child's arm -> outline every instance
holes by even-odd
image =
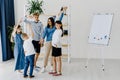
[[[15,36],[17,29],[18,26],[14,26],[11,36],[11,42],[14,42],[13,37],[15,37]]]
[[[56,39],[54,43],[55,46],[57,47],[57,46],[60,41],[61,35],[62,35],[62,31],[61,31],[57,34]]]
[[[34,37],[34,34],[32,29],[30,25],[29,28],[30,34],[28,36],[32,38]]]
[[[43,36],[43,30],[44,32],[43,28],[43,24],[41,23],[40,27],[41,25],[39,33],[41,35],[40,38],[40,42],[41,44],[41,40]]]
[[[28,26],[29,33],[27,34],[31,40],[33,40],[34,34],[31,26]]]
[[[14,26],[11,36],[11,42],[14,42],[13,37],[15,37],[15,35],[17,31],[18,25],[21,25],[19,24],[23,21],[19,20],[16,26]]]
[[[23,18],[21,18],[21,22],[22,21],[26,23],[31,24],[32,21],[31,21],[27,19],[32,19],[33,17],[31,15],[27,16],[27,15]]]
[[[27,51],[26,50],[26,49],[28,46],[24,44],[23,45],[24,53],[25,55]]]

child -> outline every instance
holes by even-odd
[[[33,38],[29,37],[28,36],[25,32],[24,34],[23,32],[22,37],[24,41],[23,48],[24,48],[25,56],[25,61],[24,74],[24,78],[28,77],[27,72],[29,66],[30,66],[30,70],[29,77],[32,78],[34,77],[33,72],[34,66],[34,62],[35,52],[34,47],[32,43],[32,39]]]
[[[32,18],[32,16],[30,16],[28,17],[34,19],[34,21],[31,21],[27,20],[27,17],[24,18],[26,19],[22,20],[26,23],[30,24],[32,28],[34,34],[33,41],[32,42],[35,49],[36,54],[35,55],[35,60],[34,64],[35,68],[40,68],[40,67],[36,65],[40,52],[40,46],[41,48],[40,44],[40,40],[42,36],[43,30],[43,25],[41,21],[39,19],[39,13],[34,13]]]
[[[62,54],[61,47],[62,47],[61,40],[62,35],[63,37],[63,33],[62,22],[60,21],[56,21],[55,23],[56,29],[54,33],[53,32],[52,43],[52,53],[53,67],[53,71],[51,72],[49,72],[49,74],[53,74],[53,76],[58,76],[62,75],[61,69],[62,67],[62,63],[61,58]],[[56,69],[57,69],[57,70],[56,71]]]
[[[21,70],[24,69],[24,56],[25,58],[24,54],[23,45],[23,41],[21,37],[22,31],[21,27],[22,26],[18,25],[16,26],[15,26],[13,31],[12,34],[11,38],[11,42],[14,42],[15,43],[14,47],[14,51],[15,65],[15,70],[19,70],[17,71],[21,73]]]

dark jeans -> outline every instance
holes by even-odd
[[[34,60],[35,54],[28,56],[25,57],[25,63],[24,72],[24,76],[27,76],[28,67],[30,66],[30,72],[29,76],[32,76],[34,67]]]

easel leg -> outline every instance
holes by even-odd
[[[101,50],[101,58],[102,66],[101,66],[103,71],[105,71],[104,63],[104,59],[103,52],[104,47],[102,45]]]
[[[88,68],[88,64],[90,59],[89,56],[88,49],[87,52],[87,57],[86,61],[85,68]]]
[[[88,67],[89,57],[86,61],[85,69],[86,68]]]

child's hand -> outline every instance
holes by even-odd
[[[34,17],[31,15],[25,15],[25,17],[32,19]]]
[[[43,44],[44,43],[44,39],[40,39],[40,43]]]
[[[12,30],[16,31],[17,30],[17,26],[14,26],[14,29]]]
[[[44,39],[40,39],[39,43],[42,48],[44,46],[43,42],[44,44]]]
[[[22,23],[22,17],[18,22],[18,24]]]
[[[67,10],[68,7],[66,6],[65,5],[64,10]]]
[[[34,17],[31,15],[29,15],[28,18],[32,19]]]
[[[56,48],[58,47],[56,46],[58,45],[54,44]]]

